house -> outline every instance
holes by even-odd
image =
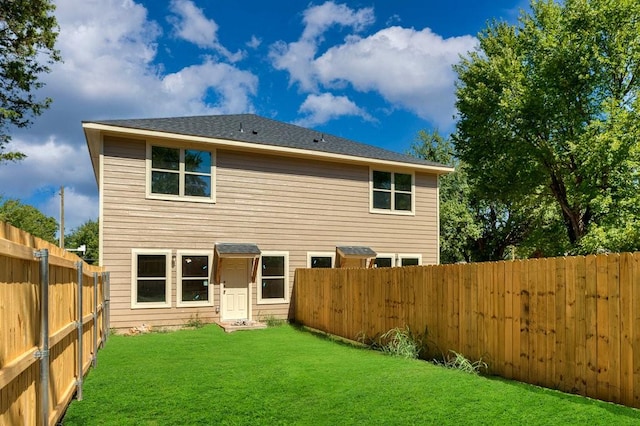
[[[157,327],[181,326],[195,317],[205,322],[242,319],[287,318],[295,268],[336,267],[384,267],[438,263],[438,175],[452,171],[449,167],[251,114],[98,121],[82,122],[100,194],[100,264],[110,271],[110,326],[120,329],[146,324]]]

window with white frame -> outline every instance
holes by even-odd
[[[214,182],[215,156],[213,151],[200,150],[153,145],[149,144],[147,149],[148,181],[147,195],[151,198],[170,198],[187,199],[197,201],[214,201]]]
[[[411,173],[402,173],[387,171],[371,170],[371,210],[375,212],[390,212],[408,214],[413,213],[414,209],[414,175]]]
[[[131,304],[132,308],[165,308],[171,306],[171,250],[139,249],[132,249],[132,299]]]
[[[177,276],[178,280],[177,289],[177,306],[213,306],[213,287],[211,284],[211,267],[213,255],[211,251],[183,251],[179,250],[177,253]]]
[[[308,252],[307,255],[307,268],[333,268],[335,264],[335,252]]]
[[[387,267],[391,267],[395,266],[395,255],[393,254],[378,254],[375,259],[374,264],[376,268]]]
[[[258,303],[264,304],[275,303],[285,303],[288,299],[288,278],[289,274],[288,269],[288,252],[263,252],[260,261],[260,276],[258,282]]]
[[[399,254],[398,257],[398,266],[412,266],[421,265],[422,263],[422,258],[421,254]]]

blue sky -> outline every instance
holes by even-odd
[[[465,0],[435,1],[424,0],[305,2],[286,0],[180,0],[160,1],[106,0],[55,0],[60,28],[58,47],[65,62],[54,65],[51,73],[43,77],[42,96],[53,97],[53,104],[29,129],[12,132],[13,142],[9,147],[29,155],[20,163],[0,165],[0,195],[34,205],[46,214],[59,218],[59,186],[65,186],[65,218],[66,232],[98,216],[98,191],[81,128],[81,120],[159,117],[249,112],[400,152],[406,152],[420,129],[438,129],[446,135],[455,128],[455,75],[451,68],[458,58],[475,47],[477,35],[492,18],[515,23],[520,10],[528,6],[528,0]]]

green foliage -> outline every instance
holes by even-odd
[[[461,261],[471,261],[471,246],[481,235],[481,223],[478,219],[471,205],[471,189],[468,183],[466,168],[455,156],[455,149],[450,139],[444,138],[436,131],[429,133],[423,130],[418,135],[411,148],[409,154],[419,158],[455,167],[454,172],[439,177],[440,213],[440,259],[442,263],[453,263]]]
[[[46,216],[33,206],[22,204],[19,200],[13,199],[7,199],[3,200],[0,196],[0,220],[8,223],[46,241],[56,244],[57,242],[56,234],[58,230],[58,224],[55,218]]]
[[[88,221],[74,229],[69,234],[65,235],[65,244],[67,248],[76,248],[86,244],[86,251],[84,257],[86,261],[97,264],[99,259],[99,220],[88,220]]]
[[[422,346],[421,339],[413,334],[408,327],[402,328],[394,328],[389,330],[376,339],[371,344],[372,348],[387,354],[404,358],[414,359],[418,359]]]
[[[456,153],[467,166],[471,185],[486,205],[509,209],[508,215],[498,214],[528,225],[521,237],[530,253],[550,250],[546,255],[561,254],[565,251],[584,252],[617,248],[640,249],[637,233],[629,232],[627,223],[638,221],[640,201],[640,39],[640,3],[634,0],[571,0],[564,2],[533,0],[530,14],[522,13],[516,26],[494,21],[480,34],[478,51],[470,52],[455,68],[459,77],[457,88],[457,107],[460,114],[454,139]],[[532,231],[548,227],[548,237]]]
[[[284,319],[278,318],[273,315],[268,315],[267,317],[262,320],[269,327],[278,327],[286,324],[288,322]]]
[[[20,128],[30,126],[33,116],[38,116],[49,106],[51,99],[38,100],[34,93],[44,85],[39,79],[40,75],[50,71],[50,65],[60,60],[59,52],[54,48],[57,36],[57,22],[52,13],[55,7],[50,0],[0,0],[0,162],[20,160],[25,155],[15,152],[3,152],[4,147],[10,139],[8,132],[11,125]]]
[[[240,333],[224,333],[218,326],[206,326],[200,329],[181,330],[170,333],[147,333],[131,339],[115,334],[98,354],[99,366],[87,375],[83,384],[83,400],[72,400],[62,423],[66,426],[99,424],[104,425],[261,425],[376,425],[385,424],[408,425],[463,425],[494,424],[500,425],[551,424],[628,425],[637,424],[640,411],[629,408],[515,382],[486,378],[437,367],[430,363],[387,356],[339,343],[287,326]]]
[[[185,327],[192,328],[201,328],[205,325],[201,318],[200,318],[198,313],[194,314],[196,315],[191,315],[189,319],[185,324]]]
[[[479,375],[482,370],[488,370],[488,365],[480,359],[480,360],[473,362],[468,359],[463,355],[452,350],[451,350],[449,356],[444,358],[442,361],[434,360],[435,365],[441,365],[447,368],[461,371],[470,374]]]

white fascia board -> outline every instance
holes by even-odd
[[[394,168],[401,168],[438,174],[446,174],[454,171],[454,168],[445,166],[433,166],[397,161],[385,160],[341,154],[272,145],[267,145],[255,143],[174,133],[145,130],[87,122],[82,124],[87,136],[89,130],[147,138],[166,139],[209,144],[215,144],[217,148],[223,148],[246,151],[267,152],[285,156],[320,159],[346,163],[371,164]]]

